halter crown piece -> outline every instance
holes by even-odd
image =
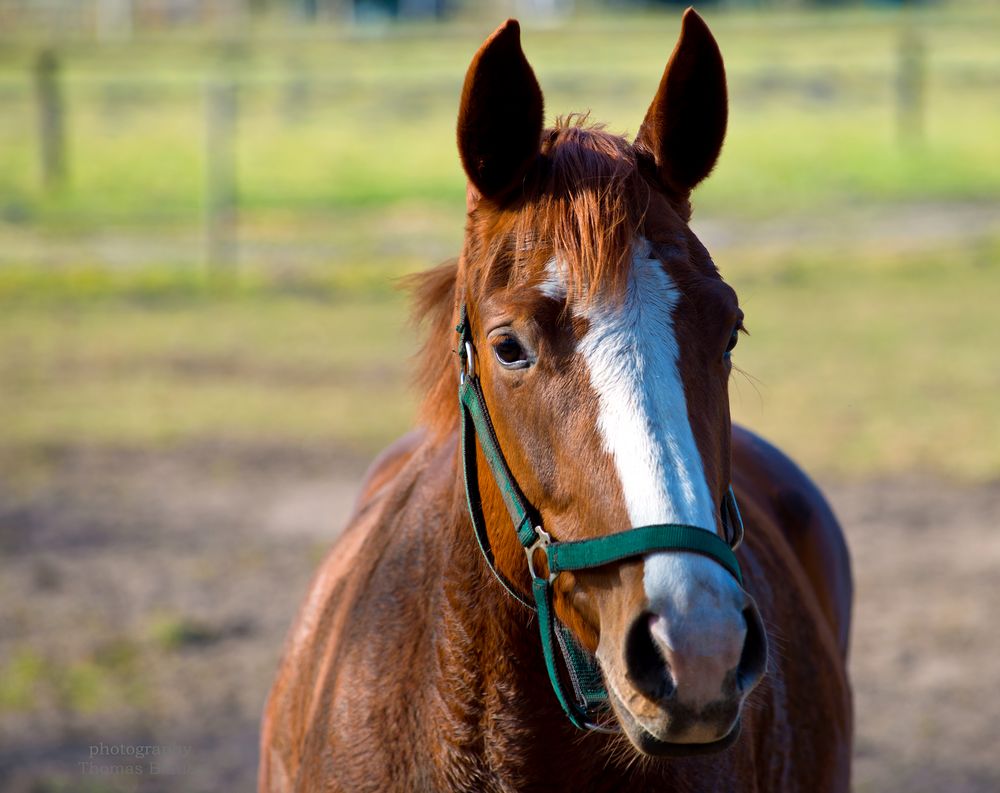
[[[657,551],[683,551],[701,554],[719,563],[742,585],[742,575],[734,551],[743,539],[743,525],[731,486],[728,490],[721,509],[727,540],[721,538],[711,529],[678,524],[647,525],[593,539],[559,542],[543,530],[540,515],[524,497],[503,456],[489,414],[475,367],[475,353],[470,324],[463,304],[458,328],[461,371],[459,388],[461,449],[467,503],[476,537],[487,564],[510,595],[537,613],[542,647],[548,675],[556,697],[571,722],[580,729],[614,731],[598,725],[599,715],[608,708],[608,696],[597,660],[554,615],[551,585],[560,572],[600,567]],[[476,444],[477,438],[510,516],[517,537],[527,556],[527,567],[532,580],[532,601],[524,597],[496,566],[485,523],[478,486]],[[534,562],[539,551],[545,556],[547,571],[540,571]]]

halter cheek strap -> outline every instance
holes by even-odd
[[[553,540],[542,528],[540,516],[524,497],[502,454],[475,368],[475,354],[470,327],[463,304],[458,327],[461,370],[459,390],[461,450],[467,503],[478,544],[488,565],[508,593],[524,605],[537,611],[542,649],[548,675],[557,698],[570,721],[581,729],[605,730],[595,723],[609,699],[597,661],[554,615],[552,584],[560,572],[595,568],[659,551],[685,551],[705,555],[720,564],[742,585],[741,571],[734,552],[743,538],[743,526],[731,486],[724,499],[721,513],[729,542],[724,541],[713,530],[680,524],[660,524],[643,526],[593,539],[561,542]],[[526,553],[528,570],[532,580],[530,600],[497,568],[487,532],[478,485],[477,437],[491,473],[501,493],[519,542]],[[545,571],[536,568],[539,552],[545,557]]]

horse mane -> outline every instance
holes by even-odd
[[[416,326],[422,326],[426,335],[423,345],[414,357],[414,383],[423,397],[418,414],[418,423],[428,428],[432,438],[439,440],[447,436],[457,424],[458,417],[457,402],[458,377],[456,365],[457,339],[454,323],[458,267],[458,259],[452,259],[433,268],[407,277],[403,284],[412,291],[411,323]]]
[[[468,216],[465,247],[461,257],[406,279],[413,293],[413,318],[425,327],[426,340],[417,358],[416,384],[424,395],[418,420],[438,440],[448,435],[457,424],[454,310],[460,281],[473,302],[489,291],[508,289],[548,278],[551,261],[557,261],[571,301],[589,302],[596,294],[622,295],[635,239],[642,229],[652,190],[639,173],[636,151],[624,137],[609,133],[600,125],[588,124],[586,115],[575,114],[556,120],[555,126],[543,132],[538,161],[523,183],[521,194],[501,206],[483,200]]]

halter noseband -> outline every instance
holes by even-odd
[[[600,711],[607,707],[608,696],[596,658],[579,644],[568,628],[555,618],[551,585],[560,572],[593,568],[658,551],[686,551],[704,555],[719,563],[742,585],[741,570],[734,551],[743,539],[743,525],[731,486],[722,502],[722,518],[727,540],[721,539],[713,530],[681,524],[648,525],[588,540],[556,542],[543,530],[540,515],[524,497],[501,452],[475,368],[475,350],[465,308],[462,304],[458,331],[461,368],[459,391],[463,471],[468,507],[478,543],[490,569],[510,595],[527,607],[537,611],[543,654],[551,685],[567,717],[578,728],[614,732],[595,723]],[[477,438],[510,516],[519,542],[526,552],[528,570],[531,577],[533,602],[524,597],[497,567],[488,538],[478,486],[476,444]],[[558,669],[555,646],[559,645],[563,667],[571,685],[569,689]],[[537,552],[544,554],[547,570],[546,575],[535,566]]]

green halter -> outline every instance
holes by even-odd
[[[551,584],[561,571],[589,569],[658,551],[684,551],[702,554],[718,562],[742,585],[741,571],[734,550],[742,541],[743,527],[731,486],[723,502],[723,522],[729,538],[728,544],[710,529],[677,524],[648,525],[593,539],[561,542],[554,540],[542,529],[540,516],[524,497],[508,467],[498,443],[475,368],[475,353],[470,325],[463,304],[458,327],[459,351],[462,367],[459,390],[463,471],[468,507],[477,540],[488,565],[505,589],[519,602],[537,611],[544,659],[553,690],[570,721],[579,728],[602,730],[595,722],[600,711],[607,706],[608,696],[596,658],[578,643],[570,631],[554,615]],[[476,444],[477,438],[509,513],[517,537],[527,556],[527,565],[532,581],[533,602],[524,597],[496,566],[485,523],[478,486]],[[547,576],[535,567],[535,553],[544,553]],[[560,648],[565,676],[569,678],[570,688],[560,673],[555,646]]]

